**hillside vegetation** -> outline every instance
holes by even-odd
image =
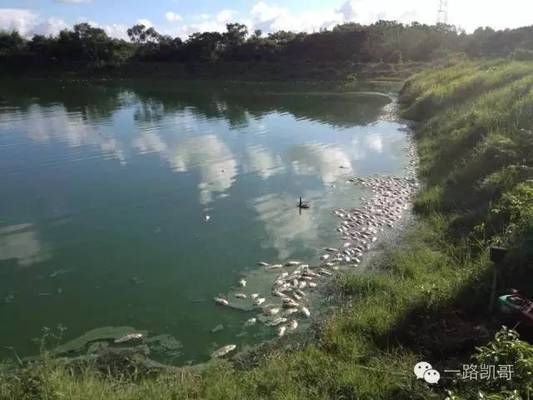
[[[204,368],[164,372],[155,377],[146,377],[130,369],[108,369],[92,365],[72,369],[46,357],[42,363],[4,372],[0,379],[0,398],[15,399],[374,399],[527,399],[533,390],[533,346],[519,339],[516,332],[501,328],[503,321],[487,312],[492,269],[486,248],[492,243],[509,247],[499,289],[514,287],[531,296],[533,289],[533,135],[533,63],[502,62],[458,63],[438,70],[428,70],[413,77],[405,84],[400,97],[404,117],[418,122],[414,135],[421,159],[420,176],[423,186],[415,201],[415,210],[419,218],[398,245],[376,261],[368,273],[339,277],[335,285],[343,304],[314,335],[298,345],[292,343],[253,358],[217,362]],[[460,369],[462,363],[514,365],[513,380],[466,381],[446,375],[438,385],[431,386],[415,378],[412,367],[421,360],[429,361],[437,370]],[[518,331],[527,337],[528,330],[519,325]]]
[[[158,77],[190,78],[194,77],[247,79],[353,80],[362,75],[371,77],[380,76],[407,77],[403,72],[417,70],[417,64],[433,62],[452,55],[465,55],[469,57],[503,57],[519,60],[533,60],[533,26],[496,31],[490,28],[480,28],[469,34],[454,26],[442,24],[430,25],[416,23],[404,24],[393,21],[379,21],[369,25],[346,23],[314,33],[282,31],[264,33],[259,30],[250,33],[247,26],[239,23],[227,23],[225,32],[196,32],[183,39],[158,33],[154,28],[139,24],[127,29],[128,40],[112,38],[101,28],[85,23],[79,23],[52,36],[35,35],[26,38],[17,32],[0,32],[0,74],[12,74],[36,77],[57,77],[66,78],[70,76],[151,78]]]

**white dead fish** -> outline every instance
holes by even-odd
[[[261,261],[257,263],[258,266],[262,266],[265,267],[269,266],[269,264],[265,262]]]
[[[275,307],[271,307],[273,308],[266,308],[264,309],[264,313],[267,315],[275,315],[279,313],[280,309],[281,308]]]
[[[132,333],[116,339],[114,341],[115,344],[119,344],[126,343],[134,341],[139,341],[143,339],[144,335],[140,333]]]
[[[241,299],[246,299],[247,297],[247,295],[243,293],[237,293],[236,292],[235,297]]]
[[[270,326],[276,326],[281,324],[287,322],[287,318],[281,317],[279,317],[267,324]]]
[[[287,308],[284,313],[286,314],[284,315],[291,315],[298,312],[298,309],[296,308]]]
[[[297,266],[301,264],[301,262],[299,261],[298,261],[293,260],[289,261],[284,265],[289,266]]]
[[[267,266],[264,268],[269,271],[273,270],[280,269],[284,266],[280,264],[273,264],[275,265]]]
[[[212,353],[211,356],[213,358],[217,358],[222,357],[235,350],[237,346],[233,344],[225,346],[224,346],[217,350]]]
[[[265,298],[257,298],[254,302],[255,305],[259,305],[263,304],[266,300]]]
[[[311,314],[308,308],[306,307],[301,307],[301,309],[300,309],[303,314],[308,318],[312,315]]]
[[[209,221],[211,217],[208,215],[206,215],[204,219],[205,219],[205,222],[208,222]]]
[[[254,293],[250,295],[251,299],[255,300],[256,299],[260,296],[259,295],[258,293]]]
[[[297,329],[298,325],[298,322],[295,320],[291,320],[289,324],[289,328],[290,330],[294,330]]]
[[[238,282],[239,286],[244,287],[246,287],[247,281],[244,279],[240,279]]]
[[[227,299],[219,297],[215,297],[214,300],[217,304],[227,306],[229,303]]]
[[[245,326],[251,326],[256,324],[257,320],[256,318],[252,318],[248,319],[245,323]]]
[[[329,254],[325,254],[323,255],[319,258],[323,261],[325,261],[329,259],[330,258]]]
[[[278,337],[280,337],[284,336],[285,333],[287,328],[285,325],[283,325],[278,328]]]
[[[316,288],[318,286],[316,282],[308,282],[308,286],[311,288]]]
[[[283,307],[286,308],[291,308],[298,307],[299,305],[297,302],[292,299],[288,297],[282,299],[283,303]]]

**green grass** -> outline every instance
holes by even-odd
[[[287,349],[283,342],[252,361],[239,362],[221,361],[199,368],[176,369],[151,377],[130,370],[128,374],[107,371],[92,364],[73,370],[60,362],[45,356],[43,363],[16,369],[0,370],[0,399],[296,399],[444,399],[498,399],[527,398],[528,391],[533,392],[533,347],[504,331],[489,347],[474,348],[486,344],[502,323],[487,313],[492,266],[488,259],[487,246],[494,243],[508,246],[510,251],[501,280],[502,287],[513,287],[533,294],[533,136],[527,131],[533,124],[533,63],[495,61],[484,63],[466,62],[420,73],[409,80],[402,91],[401,100],[404,115],[419,122],[415,135],[421,159],[420,172],[424,187],[415,200],[415,209],[419,218],[396,247],[374,261],[368,273],[341,276],[334,282],[342,304],[316,333]],[[487,362],[495,357],[518,366],[517,375],[512,382],[445,382],[433,388],[414,378],[412,368],[419,360],[427,360],[440,370],[466,362]]]

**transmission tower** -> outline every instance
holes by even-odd
[[[447,24],[448,22],[448,0],[439,0],[439,4],[437,20],[437,24]]]

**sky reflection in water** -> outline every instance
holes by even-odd
[[[7,90],[0,102],[0,237],[0,325],[9,327],[0,333],[0,344],[17,347],[23,355],[36,351],[29,339],[39,335],[41,326],[67,325],[70,338],[96,327],[110,325],[130,325],[156,333],[169,333],[184,343],[183,360],[201,360],[216,343],[234,341],[248,315],[224,315],[212,305],[211,297],[234,286],[240,274],[253,269],[257,260],[280,261],[298,256],[315,262],[320,249],[336,242],[331,208],[354,206],[361,194],[358,188],[346,183],[346,178],[356,175],[399,173],[407,161],[403,150],[405,139],[401,124],[381,119],[387,97],[375,95],[340,95],[271,90],[264,86],[254,91],[203,86],[174,88],[59,84],[41,87],[29,83],[18,90]],[[299,216],[295,206],[299,196],[311,201],[313,209]],[[250,345],[266,335],[259,330],[238,339]],[[216,324],[223,322],[227,329],[215,336],[208,331]],[[7,295],[11,301],[1,305]]]

